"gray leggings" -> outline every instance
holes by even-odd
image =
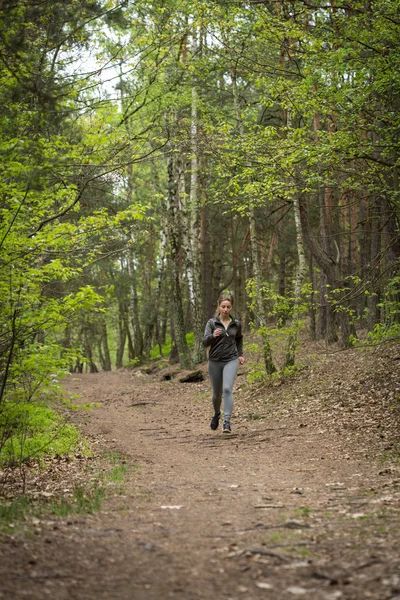
[[[209,360],[208,365],[208,371],[210,378],[213,392],[212,401],[215,413],[217,414],[220,412],[222,397],[223,395],[224,419],[230,421],[233,408],[233,399],[232,390],[234,381],[238,368],[238,359],[235,359],[228,362],[215,361]]]

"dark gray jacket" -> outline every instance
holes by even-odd
[[[207,322],[203,339],[203,345],[206,347],[210,346],[209,356],[209,360],[228,362],[243,355],[243,339],[240,321],[231,317],[231,321],[226,330],[224,326],[221,322],[219,316],[212,318]],[[221,328],[225,334],[217,337],[213,337],[213,333],[217,328]]]

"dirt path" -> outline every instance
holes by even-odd
[[[222,599],[240,600],[304,598],[308,600],[364,599],[386,600],[400,598],[399,520],[398,515],[399,482],[391,472],[357,454],[347,453],[343,441],[326,427],[306,422],[301,414],[272,421],[240,417],[240,392],[236,392],[237,411],[231,437],[210,430],[209,383],[183,384],[133,372],[123,372],[73,376],[67,387],[80,393],[84,402],[98,402],[101,406],[82,417],[84,432],[101,437],[105,446],[126,456],[131,471],[122,493],[111,494],[101,511],[93,516],[41,523],[32,539],[12,539],[2,557],[1,599],[107,600]]]

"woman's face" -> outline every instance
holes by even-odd
[[[221,302],[219,306],[219,310],[222,317],[226,317],[229,316],[231,309],[232,311],[232,306],[230,302],[226,300],[225,300]]]

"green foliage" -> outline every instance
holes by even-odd
[[[74,452],[80,440],[80,434],[74,426],[65,422],[57,412],[38,402],[24,403],[15,403],[7,401],[3,406],[0,419],[1,444],[0,449],[0,466],[15,466],[33,459],[39,459],[49,455],[64,455]]]
[[[80,485],[75,488],[72,499],[61,498],[57,501],[48,503],[45,509],[49,514],[53,514],[57,516],[64,517],[73,514],[92,514],[100,510],[105,494],[105,489],[100,486],[95,486],[92,490]]]
[[[92,476],[93,484],[76,484],[71,494],[57,498],[51,498],[44,500],[35,500],[22,496],[8,500],[4,499],[0,500],[0,531],[15,531],[17,527],[29,525],[32,518],[48,518],[50,514],[59,517],[65,517],[69,515],[92,514],[100,509],[107,493],[107,488],[111,486],[119,493],[123,493],[123,484],[129,472],[129,467],[125,464],[125,460],[117,453],[107,453],[103,455],[102,472],[96,474],[96,467],[93,475],[98,476],[95,482],[96,477]]]
[[[105,488],[97,485],[91,488],[78,485],[75,488],[71,497],[62,497],[56,500],[36,501],[23,496],[10,500],[4,500],[0,501],[0,531],[15,531],[17,527],[27,526],[32,518],[48,518],[50,515],[60,517],[65,517],[74,514],[92,514],[100,509],[106,493]]]
[[[51,403],[55,404],[62,400],[63,395],[60,382],[77,356],[76,352],[64,350],[55,344],[44,345],[37,343],[27,344],[15,353],[15,360],[10,364],[7,381],[0,406],[0,465],[21,464],[53,454],[68,454],[76,448],[80,437],[75,427],[67,423],[54,408],[50,408]]]
[[[304,284],[302,288],[300,302],[296,298],[291,292],[283,296],[276,292],[275,286],[267,282],[263,282],[258,293],[261,293],[266,312],[271,322],[270,326],[265,327],[274,354],[282,354],[283,350],[291,337],[295,337],[297,345],[300,332],[306,327],[306,315],[310,308],[310,301],[312,293],[311,284]],[[253,383],[272,378],[271,380],[289,377],[298,371],[299,365],[282,365],[278,371],[267,377],[261,355],[261,343],[258,347],[258,358],[250,364],[251,368],[247,377],[249,382]],[[256,298],[257,294],[254,278],[247,281],[247,291],[251,310],[257,315],[257,307]],[[256,321],[252,325],[255,332],[262,336],[264,328],[257,327]]]
[[[170,337],[168,337],[165,343],[161,348],[161,353],[158,345],[153,347],[150,352],[150,360],[157,360],[163,357],[168,357],[171,351],[171,347],[172,341]],[[193,347],[194,343],[194,333],[189,331],[186,335],[186,340],[189,347]]]
[[[126,136],[119,126],[120,116],[116,106],[105,105],[89,112],[82,108],[92,102],[86,76],[72,75],[74,63],[90,38],[86,24],[101,16],[101,5],[94,0],[80,2],[43,4],[33,7],[28,3],[4,7],[0,28],[3,49],[0,64],[1,144],[0,201],[0,463],[5,464],[21,463],[52,453],[69,453],[77,442],[77,431],[58,416],[55,409],[60,395],[59,381],[64,373],[83,361],[88,347],[87,322],[104,311],[103,291],[106,297],[109,286],[96,286],[84,279],[89,266],[110,250],[109,239],[119,244],[130,236],[135,224],[143,219],[145,209],[131,201],[121,207],[110,178],[117,156],[127,144]],[[136,151],[133,142],[130,146],[131,157]]]
[[[180,163],[176,219],[181,231],[176,240],[183,302],[189,307],[186,233],[192,233],[190,220],[199,207],[206,234],[196,268],[201,275],[201,301],[233,276],[232,287],[243,296],[244,278],[257,332],[272,337],[275,354],[290,342],[292,357],[310,307],[311,290],[304,287],[300,301],[289,288],[297,267],[293,202],[301,199],[310,225],[310,239],[319,242],[327,264],[316,277],[330,276],[331,287],[324,289],[338,321],[368,324],[371,343],[399,336],[398,219],[400,200],[398,186],[400,103],[398,0],[357,1],[337,7],[302,2],[250,3],[162,0],[118,3],[89,0],[66,2],[3,3],[0,30],[0,133],[0,405],[3,450],[24,460],[50,441],[32,442],[35,409],[40,422],[58,394],[54,380],[71,368],[107,369],[149,355],[154,359],[170,355],[170,339],[161,349],[153,344],[161,322],[169,323],[171,296],[171,239],[163,240],[169,224],[165,204],[169,182],[166,168],[168,157]],[[259,328],[255,286],[246,232],[250,205],[255,212],[263,285],[260,294],[270,320]],[[91,74],[79,74],[78,62],[89,46],[98,61]],[[191,205],[192,158],[200,165],[196,206]],[[255,381],[263,380],[262,350],[249,375]],[[325,208],[333,209],[330,223],[321,221]],[[110,75],[107,85],[99,85],[106,70]],[[320,240],[324,227],[327,231],[325,248]],[[324,208],[321,201],[329,196],[331,204]],[[278,284],[278,268],[285,281]]]

